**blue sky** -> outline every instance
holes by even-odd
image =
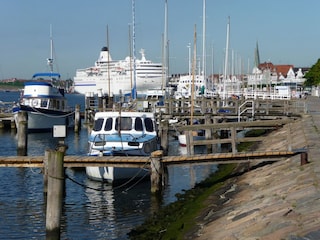
[[[83,68],[91,66],[98,57],[101,47],[106,45],[106,30],[108,25],[110,51],[113,59],[123,59],[129,55],[129,26],[132,22],[131,0],[27,0],[2,0],[0,4],[0,79],[15,77],[29,79],[34,72],[46,71],[46,58],[49,57],[50,47],[49,43],[50,25],[52,23],[57,69],[64,78],[72,78],[77,68]],[[320,13],[320,0],[295,1],[289,0],[270,0],[266,1],[248,0],[206,0],[206,40],[207,72],[211,74],[213,58],[215,73],[221,73],[222,69],[226,42],[226,32],[228,16],[230,16],[230,48],[238,62],[242,62],[244,71],[251,70],[254,59],[254,49],[258,40],[261,62],[270,61],[275,64],[292,64],[297,67],[308,67],[313,65],[319,57],[320,30],[319,32]],[[168,34],[170,53],[170,73],[188,73],[188,44],[193,45],[194,25],[197,29],[197,52],[200,60],[202,53],[202,0],[168,0]],[[164,30],[164,0],[136,0],[136,43],[137,55],[139,59],[139,49],[144,48],[148,59],[157,62],[161,62],[162,55],[161,51],[162,37]]]

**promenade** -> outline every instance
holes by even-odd
[[[308,148],[308,164],[301,165],[300,155],[295,156],[288,159],[257,167],[251,166],[251,170],[245,171],[237,177],[228,180],[223,188],[209,198],[206,203],[207,207],[203,214],[197,218],[197,229],[186,238],[202,240],[273,240],[287,239],[291,240],[314,239],[320,239],[320,101],[319,97],[308,97],[308,112],[299,121],[285,126],[290,128],[292,138],[291,140],[292,148]],[[279,150],[285,148],[288,140],[284,134],[285,130],[283,128],[271,133],[268,138],[259,145],[257,150]]]

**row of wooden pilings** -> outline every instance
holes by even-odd
[[[63,202],[63,198],[65,190],[65,178],[64,157],[67,147],[68,146],[61,144],[63,145],[58,146],[56,150],[46,150],[45,154],[43,171],[44,185],[44,194],[46,197],[46,240],[60,239],[60,232],[61,224],[60,224]],[[151,191],[154,195],[159,194],[162,188],[163,182],[162,183],[163,170],[163,166],[161,162],[162,155],[162,151],[156,151],[152,153],[150,165],[151,173]]]
[[[60,222],[63,203],[63,198],[65,190],[65,178],[64,157],[67,147],[65,144],[61,144],[54,150],[49,149],[45,151],[45,155],[43,163],[43,172],[44,184],[43,189],[46,201],[46,240],[60,239],[60,230],[61,226]],[[151,192],[154,194],[158,194],[162,189],[162,177],[163,167],[161,163],[162,151],[157,151],[152,154],[150,163],[151,175]],[[18,137],[17,156],[26,156],[27,154],[28,137],[27,120],[27,115],[24,111],[18,114],[18,122],[19,126],[17,126],[18,132]],[[80,119],[80,111],[75,111],[75,119]],[[75,131],[80,130],[75,127]]]
[[[21,111],[23,112],[19,112],[17,117],[18,119],[16,125],[17,123],[17,135],[18,139],[17,146],[17,155],[20,156],[25,156],[27,155],[28,137],[28,116],[27,112]],[[78,134],[81,129],[81,122],[80,105],[76,105],[75,107],[74,116],[74,132]]]

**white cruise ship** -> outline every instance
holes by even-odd
[[[116,61],[111,58],[109,51],[107,47],[102,47],[99,58],[93,67],[82,69],[78,69],[74,78],[74,91],[81,94],[94,93],[94,94],[101,93],[112,96],[117,95],[121,92],[124,94],[131,93],[134,84],[133,69],[133,58],[127,57],[123,60]],[[154,63],[150,60],[146,60],[143,48],[140,52],[141,54],[141,59],[136,59],[136,90],[138,94],[142,94],[146,93],[148,89],[161,89],[164,83],[165,85],[165,73],[161,63]]]

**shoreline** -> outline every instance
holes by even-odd
[[[302,165],[300,155],[256,168],[251,164],[252,169],[236,177],[222,189],[211,195],[206,201],[207,207],[196,219],[197,225],[187,234],[184,239],[212,240],[217,239],[221,240],[250,239],[260,240],[275,239],[306,239],[302,237],[316,236],[308,239],[320,239],[320,167],[317,162],[320,150],[318,142],[320,138],[320,116],[309,114],[291,124],[285,126],[291,128],[291,139],[292,149],[308,147],[309,163]],[[270,133],[269,138],[259,144],[257,150],[272,150],[284,148],[287,140],[282,128]],[[312,96],[309,108],[313,106],[315,112],[320,106],[320,99]],[[310,108],[309,112],[314,111]]]

